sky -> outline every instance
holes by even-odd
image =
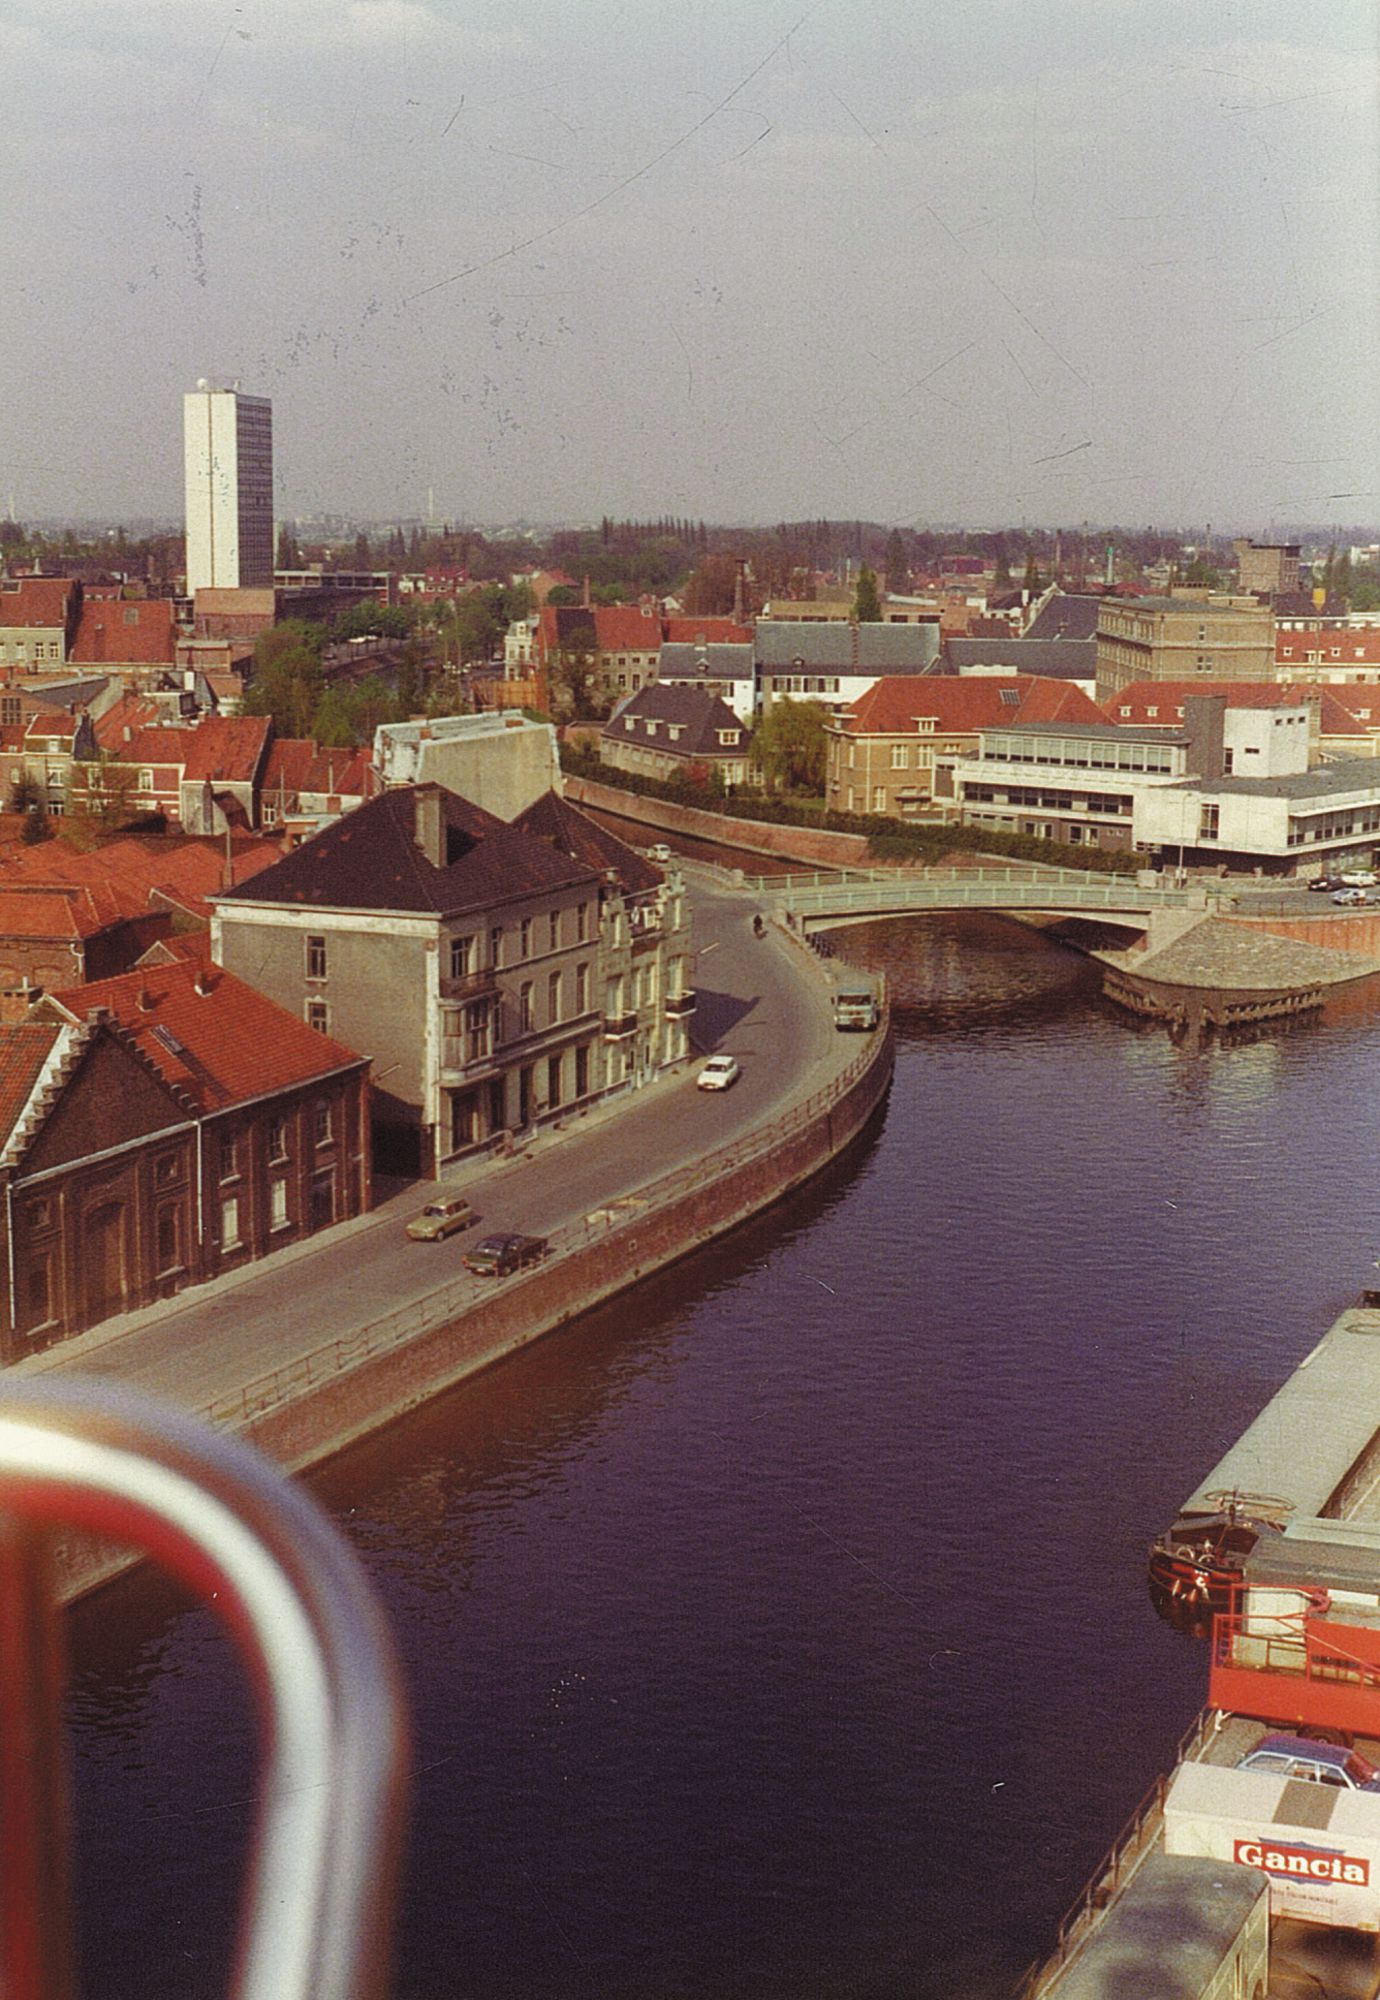
[[[0,208],[0,510],[35,516],[181,519],[181,395],[202,376],[273,400],[277,515],[547,524],[679,515],[716,523],[859,517],[904,527],[1112,524],[1256,533],[1380,520],[1380,9],[1370,0],[603,0],[9,0],[0,16],[5,201]]]

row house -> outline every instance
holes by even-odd
[[[937,625],[841,622],[803,625],[759,619],[753,637],[757,706],[764,709],[777,697],[818,700],[831,709],[842,709],[860,699],[883,676],[920,676],[934,670],[940,635]]]
[[[130,970],[155,940],[210,928],[211,908],[206,898],[236,881],[244,880],[279,858],[279,849],[265,842],[235,841],[228,856],[223,841],[148,842],[131,836],[90,852],[78,852],[57,841],[11,851],[0,866],[0,1019],[18,1019],[37,995]]]
[[[73,780],[73,803],[81,807],[114,782],[126,785],[131,810],[159,814],[193,834],[223,833],[230,826],[256,827],[259,823],[262,787],[273,730],[271,718],[250,716],[203,716],[194,723],[153,721],[158,706],[150,697],[128,697],[96,724],[98,760],[76,769]]]
[[[826,800],[831,809],[906,818],[935,814],[952,795],[952,760],[976,753],[980,730],[1001,723],[1102,723],[1105,718],[1086,694],[1067,682],[1013,674],[972,676],[944,675],[884,677],[847,709],[826,720]]]
[[[0,773],[4,786],[3,801],[9,808],[23,786],[42,796],[44,809],[53,818],[65,814],[71,797],[73,767],[97,756],[96,738],[91,718],[85,711],[44,708],[33,711],[24,723],[0,724]]]
[[[447,1161],[587,1107],[614,1088],[637,1083],[685,1055],[687,916],[681,887],[611,836],[560,837],[531,807],[511,824],[433,783],[391,788],[319,833],[253,880],[217,897],[212,944],[216,958],[316,1028],[368,1053],[374,1063],[376,1143],[397,1164],[433,1174]],[[606,965],[620,952],[628,959],[616,1017],[607,1015]],[[636,962],[638,1002],[630,1006],[631,968]]]
[[[209,1279],[368,1209],[372,1197],[367,1064],[205,960],[182,960],[48,997],[26,1021],[0,1027],[0,1229],[4,1235],[2,1338],[7,1363],[51,1346],[101,1321]]]
[[[751,759],[751,731],[741,717],[715,694],[691,687],[653,684],[628,697],[600,731],[600,755],[611,767],[665,781],[693,772],[703,777],[714,773],[727,791],[748,783]]]
[[[83,592],[79,580],[65,578],[29,577],[18,579],[0,578],[0,672],[9,677],[19,674],[33,675],[52,671],[66,664],[81,612]]]

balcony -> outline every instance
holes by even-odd
[[[687,990],[679,994],[668,995],[665,1004],[666,1015],[671,1018],[684,1018],[695,1011],[697,997],[694,990]]]
[[[498,990],[498,971],[492,967],[485,967],[457,977],[442,977],[440,981],[440,995],[442,999],[453,1002],[472,1000],[494,995]]]
[[[637,1012],[633,1010],[614,1015],[604,1015],[604,1036],[606,1041],[617,1041],[633,1035],[637,1031],[638,1019]]]

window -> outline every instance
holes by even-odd
[[[582,963],[575,968],[575,1011],[577,1015],[587,1011],[589,1003],[589,967],[587,963]]]
[[[525,960],[530,957],[532,945],[532,920],[528,918],[522,918],[520,926],[520,958]]]
[[[235,1135],[222,1135],[219,1142],[219,1178],[223,1181],[237,1178],[239,1170],[239,1153],[238,1140]]]
[[[548,1058],[547,1069],[547,1097],[548,1107],[553,1109],[559,1106],[562,1100],[562,1057],[558,1054]]]
[[[272,1180],[270,1190],[270,1227],[275,1230],[286,1227],[290,1220],[288,1204],[288,1184],[285,1177],[279,1176]]]
[[[138,790],[143,791],[153,791],[153,775],[150,769],[141,769],[138,774]]]
[[[325,979],[327,972],[327,962],[326,939],[321,935],[308,935],[306,942],[306,975],[308,979],[317,980]]]
[[[450,944],[450,978],[461,979],[469,975],[474,968],[476,940],[473,935],[452,938]]]
[[[333,1108],[331,1100],[327,1098],[316,1099],[314,1107],[314,1139],[317,1146],[330,1144],[333,1134]]]
[[[873,811],[879,813],[884,812],[886,802],[885,787],[878,785],[873,788]]]
[[[268,1128],[268,1149],[270,1161],[283,1162],[287,1157],[287,1124],[285,1118],[277,1116],[271,1119]]]
[[[307,1000],[305,1014],[307,1025],[314,1030],[323,1034],[328,1033],[328,1006],[323,1000]]]
[[[221,1201],[221,1241],[222,1249],[229,1250],[240,1246],[240,1205],[238,1196],[228,1196]]]
[[[529,981],[522,984],[519,995],[519,1033],[530,1033],[533,1025],[532,1010],[532,983]]]
[[[579,1045],[575,1051],[575,1094],[577,1098],[585,1096],[589,1089],[589,1045]]]
[[[893,769],[907,769],[909,764],[909,747],[901,742],[891,745],[891,765]]]
[[[577,905],[576,914],[576,942],[585,942],[588,935],[588,915],[589,907],[587,902],[582,901]]]
[[[181,1211],[179,1205],[167,1204],[157,1212],[156,1229],[156,1253],[157,1275],[165,1275],[181,1266]]]
[[[489,959],[490,967],[496,970],[501,966],[502,958],[502,947],[503,931],[501,925],[490,928],[489,935]]]
[[[1200,808],[1199,838],[1204,840],[1218,838],[1220,809],[1217,803],[1203,802]]]
[[[28,1269],[26,1290],[29,1321],[33,1325],[43,1325],[55,1316],[53,1276],[53,1259],[46,1255],[35,1259]]]
[[[559,948],[560,940],[560,912],[554,910],[549,913],[548,926],[548,946],[551,951]]]
[[[562,1013],[562,975],[558,970],[549,974],[548,987],[548,1024],[559,1023]]]
[[[37,1230],[50,1227],[52,1222],[52,1210],[50,1201],[46,1198],[33,1200],[28,1206],[27,1217],[30,1228]]]

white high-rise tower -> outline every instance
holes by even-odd
[[[272,417],[270,400],[212,387],[204,380],[184,396],[184,417],[187,592],[191,595],[203,588],[272,588],[274,563]]]

